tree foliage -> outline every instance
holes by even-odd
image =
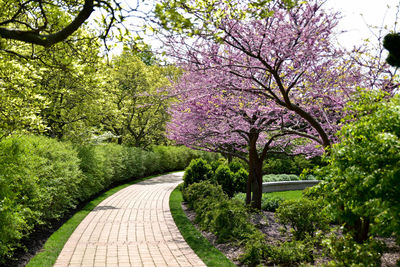
[[[340,143],[333,145],[328,158],[328,165],[320,170],[319,174],[325,181],[318,185],[314,193],[328,203],[328,209],[345,227],[357,242],[362,242],[368,239],[370,235],[375,234],[387,236],[394,234],[398,237],[400,236],[400,205],[399,201],[400,189],[400,157],[398,151],[400,144],[400,99],[398,95],[389,101],[381,100],[382,96],[374,96],[369,93],[360,104],[352,104],[359,109],[365,111],[364,116],[358,116],[354,122],[345,126],[339,133]]]
[[[117,0],[90,0],[68,1],[46,1],[40,0],[36,1],[24,0],[1,0],[0,7],[2,11],[0,15],[0,39],[18,41],[45,47],[48,47],[65,40],[72,36],[77,30],[88,24],[89,17],[93,14],[100,15],[97,20],[99,28],[101,28],[100,37],[104,39],[111,34],[112,26],[123,22],[126,16],[131,15],[138,9],[139,1],[134,7],[123,5],[121,1]]]
[[[166,88],[170,83],[165,74],[168,74],[167,67],[162,67],[155,65],[149,66],[144,63],[129,49],[125,49],[121,55],[114,58],[111,67],[107,69],[108,75],[107,83],[104,89],[105,96],[101,104],[103,113],[102,122],[104,129],[113,133],[118,139],[118,143],[124,143],[139,147],[146,147],[152,144],[164,142],[165,124],[168,118],[167,109],[171,100]],[[174,72],[171,66],[169,71]]]

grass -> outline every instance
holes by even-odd
[[[225,267],[236,266],[217,249],[205,238],[201,234],[190,221],[185,214],[181,206],[183,199],[182,194],[177,187],[171,194],[170,199],[170,209],[175,222],[177,226],[185,240],[194,251],[203,261],[207,266],[212,267]]]
[[[49,237],[41,251],[32,258],[26,266],[29,267],[52,267],[65,244],[70,236],[83,219],[102,201],[122,189],[139,182],[155,177],[160,176],[160,174],[151,176],[139,179],[113,188],[86,204],[81,210],[77,212],[64,224],[55,232]]]
[[[296,190],[292,191],[285,191],[279,192],[263,193],[269,196],[280,197],[285,200],[294,200],[302,198],[302,194],[303,190]]]

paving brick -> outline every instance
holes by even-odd
[[[59,267],[82,267],[86,266],[103,267],[133,267],[150,266],[154,267],[173,266],[192,266],[201,267],[205,265],[184,240],[174,222],[169,209],[169,196],[172,191],[182,180],[182,172],[157,177],[135,184],[123,189],[101,202],[78,226],[65,245],[54,266]]]

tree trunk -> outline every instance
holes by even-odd
[[[246,205],[250,205],[251,203],[251,199],[252,187],[253,175],[254,177],[252,170],[251,172],[250,170],[249,175],[246,186]]]
[[[259,161],[258,156],[254,163],[253,168],[249,171],[254,173],[252,173],[253,178],[251,183],[252,195],[251,206],[256,209],[261,210],[262,189],[262,162]]]
[[[370,222],[369,218],[363,217],[359,218],[358,218],[356,222],[353,230],[354,232],[353,236],[355,241],[360,244],[364,243],[368,238],[369,236],[369,232]]]
[[[120,145],[122,145],[123,139],[122,135],[121,137],[120,135],[117,139],[117,143]]]
[[[262,166],[263,160],[259,156],[257,150],[257,145],[256,147],[258,136],[259,138],[259,133],[250,133],[249,138],[250,142],[249,143],[249,178],[251,185],[252,196],[251,200],[251,204],[252,208],[261,210],[262,188]],[[245,199],[247,200],[248,195]]]

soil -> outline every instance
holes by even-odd
[[[286,241],[291,240],[291,235],[286,233],[284,236],[281,230],[284,226],[278,223],[273,212],[263,211],[260,213],[253,213],[250,220],[259,230],[265,234],[267,243],[271,244],[275,244]],[[182,208],[189,219],[210,243],[218,249],[229,259],[236,265],[241,267],[246,265],[240,264],[239,259],[240,255],[244,252],[244,248],[239,246],[235,243],[226,243],[220,244],[216,242],[217,238],[214,234],[201,230],[198,225],[194,223],[195,217],[195,212],[189,209],[185,203],[182,203]],[[395,263],[400,259],[400,246],[397,245],[394,238],[380,238],[387,245],[387,250],[383,255],[381,259],[382,261],[382,267],[394,267],[399,266]],[[314,251],[317,255],[321,255],[314,263],[314,266],[320,266],[324,263],[328,262],[330,259],[326,257],[322,257],[322,249],[317,247]]]

